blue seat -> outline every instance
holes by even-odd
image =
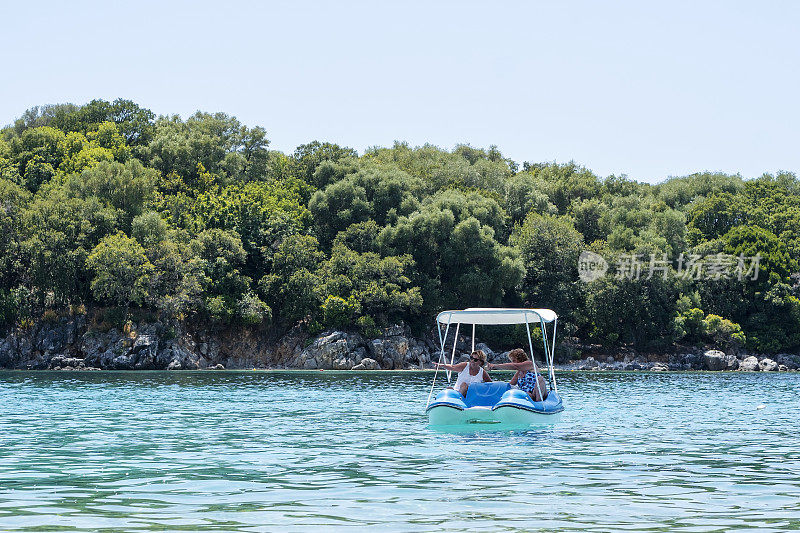
[[[501,398],[506,391],[510,389],[510,384],[507,382],[483,382],[469,385],[465,401],[467,407],[483,406],[488,407],[493,407]]]

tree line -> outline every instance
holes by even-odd
[[[699,173],[650,185],[619,176],[600,177],[576,163],[515,163],[494,147],[479,149],[464,144],[447,151],[430,145],[368,148],[361,156],[354,149],[316,141],[298,147],[291,155],[270,149],[265,129],[245,126],[228,114],[199,112],[189,117],[158,116],[131,101],[121,100],[34,107],[0,132],[0,329],[9,330],[54,315],[96,308],[118,310],[123,320],[133,312],[149,312],[165,320],[204,319],[214,324],[287,329],[302,323],[311,333],[330,327],[352,327],[372,336],[383,326],[402,321],[422,332],[441,309],[477,306],[529,306],[554,308],[569,336],[585,342],[658,350],[679,342],[771,352],[790,350],[800,345],[800,286],[797,260],[800,249],[800,184],[793,173],[766,174],[754,179],[719,173]],[[734,261],[758,256],[758,279],[717,272],[711,277],[681,273],[683,257]],[[583,250],[599,254],[612,266],[607,274],[586,282],[580,279],[579,258]],[[633,261],[645,268],[656,257],[665,265],[657,275],[625,276],[618,266]]]

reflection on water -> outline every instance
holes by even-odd
[[[241,530],[382,528],[397,531],[531,529],[606,531],[610,529],[707,531],[746,527],[768,530],[800,529],[800,444],[798,440],[800,378],[795,374],[627,373],[560,373],[558,386],[567,407],[560,424],[526,431],[478,431],[449,435],[427,429],[424,409],[432,374],[419,373],[248,372],[56,373],[2,372],[0,382],[0,530]]]

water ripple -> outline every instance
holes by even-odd
[[[800,528],[800,445],[797,441],[800,383],[790,374],[569,373],[558,376],[567,409],[560,425],[523,431],[450,434],[428,430],[423,412],[431,376],[423,373],[342,373],[320,372],[36,373],[4,372],[0,374],[0,528],[4,531],[64,530],[73,531],[299,531],[317,528],[328,530],[453,531],[581,530],[724,531],[738,527],[772,531]]]

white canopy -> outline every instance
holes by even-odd
[[[525,309],[503,308],[470,308],[462,310],[449,310],[440,312],[437,317],[437,321],[442,324],[456,324],[501,325],[535,323],[541,322],[550,323],[557,319],[556,313],[548,309]]]

